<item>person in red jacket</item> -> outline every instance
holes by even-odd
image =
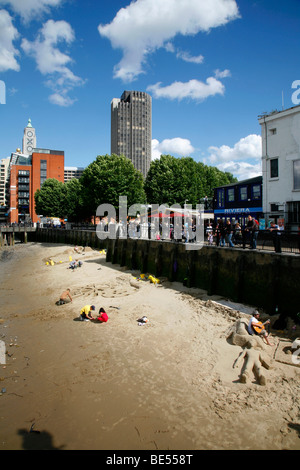
[[[107,322],[108,320],[108,316],[104,309],[101,307],[99,310],[99,316],[97,317],[97,321],[103,322]]]

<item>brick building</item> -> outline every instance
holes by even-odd
[[[35,204],[34,195],[38,188],[40,189],[45,180],[49,178],[54,178],[64,183],[64,152],[46,149],[34,149],[32,155],[12,154],[10,173],[10,208],[8,222],[13,223],[17,223],[30,220],[35,224],[38,220],[38,215],[35,211]]]
[[[18,223],[26,221],[31,221],[35,224],[38,220],[38,215],[35,211],[35,205],[34,194],[48,178],[53,178],[64,183],[64,152],[53,150],[36,148],[36,133],[29,118],[28,123],[24,130],[22,152],[18,148],[16,152],[11,154],[9,166],[9,200],[8,217],[7,221],[10,223]]]

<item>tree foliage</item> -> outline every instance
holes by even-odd
[[[214,167],[207,166],[200,162],[196,162],[193,158],[189,157],[176,158],[169,155],[162,155],[160,159],[154,160],[151,164],[145,183],[145,190],[147,197],[147,202],[153,204],[166,204],[171,205],[176,203],[183,206],[186,201],[190,204],[194,205],[199,204],[201,198],[213,196],[213,188],[231,183],[237,180],[229,173],[225,173]]]
[[[98,206],[105,203],[113,205],[117,211],[119,207],[119,196],[127,196],[127,202],[129,206],[135,203],[144,203],[146,199],[143,184],[144,183],[142,174],[135,169],[131,161],[124,156],[118,156],[113,154],[111,155],[98,156],[95,161],[90,164],[84,171],[80,180],[82,188],[82,197],[85,214],[95,215]]]
[[[65,197],[66,189],[64,183],[61,182],[55,179],[50,178],[45,181],[41,188],[37,190],[34,196],[35,200],[35,209],[37,214],[42,214],[46,217],[56,217],[63,218],[65,215]]]
[[[142,204],[146,201],[150,204],[166,204],[170,206],[176,203],[182,206],[186,203],[196,205],[205,196],[212,197],[214,188],[237,181],[230,173],[225,173],[214,167],[207,166],[188,157],[176,158],[169,155],[162,155],[161,158],[152,162],[145,182],[141,173],[135,169],[131,161],[124,156],[113,155],[98,156],[85,170],[80,180],[74,178],[65,184],[55,179],[47,179],[40,189],[36,191],[35,196],[36,213],[49,217],[66,218],[70,221],[78,221],[96,216],[97,207],[102,204],[112,204],[117,212],[119,208],[119,196],[126,196],[128,208],[134,204]]]

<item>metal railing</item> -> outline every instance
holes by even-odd
[[[300,232],[294,231],[281,231],[259,230],[257,233],[256,237],[255,249],[265,251],[274,251],[278,253],[289,253],[300,254]],[[252,241],[251,234],[243,232],[238,236],[233,234],[232,240],[235,247],[242,248],[252,248]],[[228,247],[228,241],[225,236],[225,242]],[[216,245],[215,238],[214,240],[214,245]]]
[[[300,255],[300,232],[296,231],[280,231],[260,230],[256,232],[255,249],[263,251],[271,251],[279,253],[290,253]],[[242,232],[238,233],[233,233],[232,240],[235,248],[252,248],[252,240],[250,232]],[[90,224],[71,224],[71,230],[96,231],[98,225]],[[116,230],[116,236],[134,238],[128,226],[123,226],[121,230]],[[150,239],[150,225],[147,229],[137,233],[136,238]],[[209,242],[207,234],[205,234],[204,240],[204,244],[217,247],[218,239],[215,233],[212,242]],[[163,242],[178,243],[185,242],[184,238],[179,240],[175,240],[171,239],[157,239],[157,241]],[[43,227],[58,230],[64,230],[64,228],[52,227]],[[101,231],[106,232],[108,231],[108,227],[101,227]],[[225,246],[229,246],[227,237],[225,237]]]

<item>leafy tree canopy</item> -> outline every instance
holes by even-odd
[[[64,183],[61,182],[55,179],[50,178],[45,181],[41,188],[42,189],[37,190],[34,196],[35,200],[35,209],[37,214],[42,214],[46,217],[57,217],[61,218],[65,217],[65,199],[66,189]]]
[[[80,179],[82,190],[82,197],[85,213],[91,215],[95,215],[97,208],[100,204],[110,204],[114,206],[117,212],[119,208],[119,196],[127,196],[127,200],[128,206],[137,203],[144,203],[146,200],[144,189],[144,181],[141,173],[135,169],[131,161],[123,155],[119,156],[113,154],[111,155],[98,156],[95,161],[90,164],[84,171]]]
[[[228,172],[225,173],[214,167],[207,166],[200,162],[196,162],[193,158],[189,157],[176,158],[169,155],[162,155],[160,159],[154,160],[151,164],[145,183],[145,190],[147,197],[147,202],[153,204],[167,204],[170,206],[176,203],[183,207],[185,202],[195,205],[199,203],[200,199],[206,196],[212,197],[214,188],[222,185],[229,184],[237,180]]]

